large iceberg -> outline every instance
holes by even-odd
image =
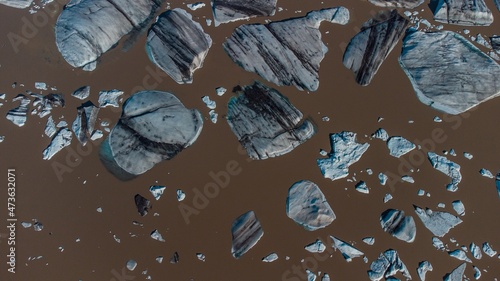
[[[259,24],[248,24],[239,26],[223,44],[225,51],[233,61],[248,71],[256,73],[265,79],[278,85],[295,85],[299,90],[317,91],[319,84],[319,66],[328,49],[321,40],[320,23],[324,21],[346,25],[349,19],[349,11],[343,7],[338,7],[309,12],[305,17],[295,18],[263,25]]]
[[[263,231],[261,225],[254,212],[255,211],[249,211],[236,219],[233,223],[231,228],[232,236],[232,250],[231,250],[233,257],[238,259],[255,245],[260,239],[263,235]]]
[[[250,1],[246,0],[212,0],[211,2],[214,19],[214,23],[216,27],[222,23],[227,23],[259,16],[271,16],[275,14],[277,0],[254,0]]]
[[[493,15],[483,0],[435,0],[434,7],[434,20],[445,23],[469,26],[489,26],[493,21]]]
[[[258,82],[251,85],[240,87],[236,97],[232,97],[228,102],[227,121],[231,129],[237,137],[242,146],[245,148],[250,158],[255,159],[265,159],[282,155],[290,152],[296,147],[312,137],[315,133],[315,128],[312,123],[307,119],[303,120],[303,114],[290,103],[290,101],[276,90],[268,87]]]
[[[420,101],[434,108],[450,114],[459,114],[481,103],[499,95],[500,91],[500,67],[497,62],[488,56],[459,34],[450,31],[430,32],[413,31],[415,32],[408,32],[403,41],[403,48],[399,60],[401,66],[410,80]]]
[[[188,83],[192,83],[193,79],[193,74],[195,70],[202,67],[205,58],[212,43],[210,36],[204,32],[200,24],[192,20],[192,16],[183,9],[176,8],[162,13],[151,27],[148,33],[146,45],[146,50],[151,60],[175,81],[180,84]]]

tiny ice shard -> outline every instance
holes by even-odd
[[[209,111],[209,116],[212,123],[216,124],[217,122],[218,117],[218,113],[214,112],[216,111],[212,109],[212,110]]]
[[[99,110],[99,108],[95,106],[92,102],[88,101],[77,108],[77,114],[76,118],[72,124],[72,129],[75,135],[78,140],[82,145],[86,145],[87,141],[91,136],[93,132]]]
[[[432,239],[433,245],[436,249],[443,251],[446,250],[446,249],[443,242],[438,238],[437,237],[433,237]]]
[[[491,257],[494,257],[497,253],[497,251],[493,250],[489,243],[488,242],[484,242],[482,246],[483,252],[487,255]]]
[[[180,258],[178,252],[174,252],[174,253],[170,259],[170,263],[173,264],[174,264],[178,263]]]
[[[33,223],[33,227],[34,231],[39,231],[43,230],[43,226],[44,227],[42,223],[38,221],[37,221]]]
[[[433,271],[433,268],[430,262],[426,261],[423,261],[418,264],[417,272],[419,277],[421,281],[425,281],[425,277],[427,272],[429,271]]]
[[[32,226],[32,224],[28,222],[21,222],[21,224],[24,228],[28,228]]]
[[[103,137],[103,132],[100,130],[93,130],[95,131],[91,134],[90,138],[93,142],[94,141]]]
[[[471,252],[473,257],[478,260],[482,258],[482,255],[481,248],[473,242],[472,242],[469,247],[469,248]]]
[[[452,179],[451,183],[447,185],[447,190],[454,192],[458,189],[458,184],[461,182],[462,176],[460,172],[460,166],[454,162],[447,159],[446,157],[438,155],[433,152],[428,152],[428,158],[431,164],[436,170],[440,171],[448,176]]]
[[[402,181],[410,183],[414,183],[415,182],[413,178],[414,177],[412,177],[408,175],[403,175],[401,178]]]
[[[448,233],[450,229],[463,222],[461,219],[447,212],[433,211],[429,209],[424,210],[419,207],[414,205],[415,211],[418,216],[421,220],[425,227],[431,231],[435,235],[439,237],[443,237],[447,233]]]
[[[375,238],[373,237],[366,237],[362,239],[363,242],[369,245],[374,245],[375,241]]]
[[[166,242],[165,241],[163,237],[160,232],[156,229],[153,231],[152,231],[150,235],[152,239],[162,242]]]
[[[41,90],[47,90],[47,84],[43,82],[35,82],[35,88]]]
[[[209,109],[215,109],[216,107],[216,102],[212,100],[211,100],[209,96],[204,96],[203,95],[202,100],[206,105]]]
[[[87,99],[89,97],[90,93],[90,86],[82,86],[74,91],[74,92],[70,95],[81,100]]]
[[[231,251],[234,258],[238,259],[255,245],[260,239],[263,235],[263,231],[260,223],[253,211],[249,211],[236,219],[233,223],[231,228],[232,236],[232,249]]]
[[[367,143],[361,144],[356,142],[356,133],[343,131],[343,132],[330,135],[331,151],[328,158],[324,159],[318,159],[317,163],[324,177],[333,180],[344,178],[348,176],[349,172],[348,167],[355,163],[356,163],[367,150],[370,145]]]
[[[235,0],[211,0],[213,14],[215,23],[215,26],[225,23],[261,16],[271,16],[275,14],[276,4],[277,0],[259,0],[255,1]]]
[[[413,217],[409,216],[405,216],[404,211],[393,209],[388,209],[381,214],[380,218],[380,222],[381,226],[384,231],[401,240],[409,243],[413,242],[416,236],[416,226]]]
[[[183,201],[184,200],[186,196],[184,192],[185,191],[180,190],[182,189],[177,189],[176,193],[177,197],[178,202],[179,201]]]
[[[462,216],[465,215],[465,207],[463,203],[459,200],[456,200],[452,202],[452,206],[455,211],[456,211],[458,215]]]
[[[434,20],[444,23],[468,26],[489,26],[493,21],[493,15],[483,0],[440,0],[435,4],[434,14]]]
[[[389,138],[387,141],[387,145],[389,149],[390,155],[395,157],[398,158],[404,155],[412,150],[416,148],[415,144],[400,136],[396,136]]]
[[[481,170],[479,171],[482,176],[489,178],[494,178],[493,174],[488,169],[482,168],[483,169],[479,169]]]
[[[364,256],[364,253],[354,247],[346,242],[339,239],[333,236],[330,236],[334,243],[333,248],[338,249],[341,253],[344,258],[347,262],[351,262],[353,258]]]
[[[369,194],[369,190],[365,182],[363,181],[358,182],[355,186],[355,190],[361,193],[368,194]]]
[[[316,241],[312,243],[307,245],[303,248],[306,248],[304,249],[312,253],[322,253],[325,251],[326,247],[322,241],[318,239]]]
[[[206,256],[202,253],[197,253],[196,255],[199,260],[205,262],[206,260]]]
[[[157,258],[156,256],[156,261],[161,264],[163,262],[163,258],[165,257],[162,256],[158,256]]]
[[[380,128],[371,135],[372,139],[373,138],[381,139],[383,141],[387,141],[389,138],[389,136],[385,129],[381,128]]]
[[[307,279],[307,281],[315,281],[316,279],[316,274],[310,270],[308,269],[306,269]]]
[[[56,125],[52,117],[53,116],[49,116],[47,120],[47,122],[44,131],[45,135],[46,135],[50,138],[52,138],[55,134],[57,131]]]
[[[462,281],[466,267],[466,263],[464,262],[453,270],[451,273],[446,274],[444,278],[442,279],[445,281]]]
[[[273,262],[278,259],[278,255],[277,254],[273,252],[274,253],[271,253],[265,257],[263,258],[262,259],[263,262]]]
[[[156,200],[159,200],[161,196],[166,188],[167,187],[163,186],[153,185],[154,186],[150,186],[149,190],[153,196]]]
[[[189,8],[189,9],[194,11],[195,10],[199,9],[205,6],[205,3],[201,2],[198,2],[194,3],[185,5]]]
[[[121,241],[119,237],[115,234],[114,233],[113,238],[117,243],[120,243]]]
[[[329,274],[325,273],[324,273],[322,277],[321,281],[330,281],[330,278]]]
[[[465,158],[469,159],[470,161],[473,157],[473,155],[471,153],[465,152],[463,154]]]
[[[288,217],[292,219],[298,224],[303,226],[307,230],[311,231],[328,226],[335,220],[336,216],[328,203],[324,195],[316,184],[310,181],[304,180],[295,183],[291,186],[288,192],[288,196],[286,202],[286,213]]]
[[[115,107],[119,107],[118,100],[123,94],[124,92],[120,90],[114,89],[113,90],[105,91],[101,91],[100,90],[98,99],[99,107],[103,108],[108,106]]]
[[[464,251],[460,249],[455,249],[457,250],[450,251],[448,252],[449,256],[453,257],[459,260],[464,261],[471,263],[472,261],[469,259]]]
[[[70,145],[71,143],[72,138],[72,134],[70,130],[66,128],[61,128],[56,134],[49,145],[43,152],[43,159],[46,160],[50,160],[53,156],[64,148]]]
[[[149,209],[151,208],[150,201],[144,197],[139,194],[136,194],[134,198],[137,209],[141,216],[145,216],[148,212]]]
[[[433,120],[433,121],[438,123],[442,122],[442,119],[440,117],[436,116],[435,116]]]
[[[476,280],[480,279],[481,275],[482,275],[480,270],[475,266],[473,266],[474,273],[474,277]]]
[[[127,260],[126,266],[128,270],[132,271],[136,268],[137,264],[138,263],[134,260],[129,260],[128,262]]]
[[[388,179],[388,176],[383,173],[379,173],[378,175],[379,181],[381,185],[385,185]]]
[[[215,90],[217,95],[220,96],[224,95],[227,90],[226,88],[222,87],[217,87]]]
[[[20,101],[20,105],[16,108],[9,110],[6,116],[6,118],[19,127],[21,127],[25,125],[27,118],[27,113],[29,109],[29,103],[31,102],[29,98],[22,94],[17,95],[12,101]]]
[[[411,276],[406,266],[400,258],[396,250],[390,249],[380,254],[377,260],[373,261],[368,272],[369,279],[373,281],[377,281],[381,280],[385,277],[387,281],[392,276],[400,271],[407,280],[411,280]]]
[[[96,210],[97,212],[102,213],[103,210],[102,207],[98,207]]]

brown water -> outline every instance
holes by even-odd
[[[55,15],[15,52],[7,39],[9,32],[22,34],[23,18],[32,22],[33,18],[27,11],[1,7],[2,18],[0,50],[0,90],[8,95],[0,112],[1,116],[18,104],[9,101],[17,94],[27,89],[34,90],[34,81],[44,81],[66,95],[66,108],[55,108],[52,114],[57,123],[61,115],[71,125],[80,101],[70,96],[72,91],[83,85],[90,85],[92,90],[90,100],[97,104],[98,91],[117,88],[125,91],[124,99],[140,86],[174,92],[188,108],[198,108],[207,119],[201,135],[194,145],[171,160],[159,164],[147,173],[127,182],[120,181],[106,171],[98,157],[98,141],[81,149],[76,141],[49,161],[42,160],[42,151],[51,141],[42,133],[46,120],[30,115],[25,126],[18,128],[4,118],[0,118],[0,134],[7,137],[0,145],[3,186],[7,185],[6,169],[15,167],[17,176],[16,214],[19,221],[39,220],[45,227],[40,233],[17,225],[17,265],[15,274],[8,273],[5,261],[7,246],[5,239],[0,240],[1,253],[0,280],[144,280],[148,274],[155,280],[301,280],[304,268],[329,273],[333,280],[368,280],[366,272],[380,253],[389,248],[397,249],[415,281],[418,261],[429,260],[435,269],[427,274],[427,280],[439,280],[461,262],[434,248],[431,242],[432,235],[414,214],[412,204],[435,209],[440,201],[446,204],[445,210],[453,213],[451,202],[459,198],[466,206],[465,221],[442,239],[452,250],[456,248],[448,239],[455,238],[459,246],[488,241],[495,249],[500,250],[499,219],[500,203],[493,180],[482,177],[478,171],[484,167],[495,173],[499,170],[500,143],[495,121],[499,116],[500,99],[493,99],[467,114],[439,123],[432,122],[434,116],[445,118],[442,114],[420,103],[397,61],[402,43],[397,45],[368,87],[360,87],[354,82],[353,74],[340,63],[344,47],[362,24],[380,9],[364,1],[310,1],[288,0],[277,5],[287,9],[271,18],[275,20],[304,15],[309,10],[343,5],[350,9],[351,21],[345,26],[323,23],[321,30],[329,51],[321,64],[319,90],[311,93],[298,91],[293,87],[277,87],[238,67],[223,52],[221,44],[241,22],[206,28],[203,16],[211,18],[209,6],[191,12],[213,39],[213,45],[201,69],[196,71],[193,85],[178,85],[165,75],[150,79],[152,71],[157,71],[144,52],[145,34],[126,52],[121,45],[102,56],[96,70],[90,73],[71,68],[62,58],[56,48],[53,32]],[[231,91],[219,98],[213,90],[220,85],[230,89],[238,84],[245,85],[256,79],[276,88],[318,126],[318,134],[291,153],[274,159],[250,161],[238,150],[238,142],[223,118]],[[396,183],[393,188],[379,185],[376,175],[380,172],[397,173],[402,160],[391,157],[384,143],[366,137],[382,126],[392,135],[400,135],[416,143],[432,139],[432,130],[442,129],[445,141],[433,142],[436,153],[454,148],[459,156],[450,158],[462,166],[463,180],[455,194],[444,189],[450,179],[432,168],[425,158],[415,166],[414,178],[416,183]],[[357,132],[359,142],[370,141],[370,149],[350,170],[357,180],[365,180],[370,188],[369,196],[354,191],[354,182],[324,179],[315,163],[320,148],[329,151],[329,134],[343,130]],[[338,218],[329,227],[313,232],[308,232],[285,216],[285,202],[288,188],[295,182],[304,178],[319,184]],[[231,224],[234,219],[248,210],[254,210],[263,227],[264,237],[238,261],[231,256]],[[184,190],[187,196],[183,204],[191,206],[197,190],[202,192],[205,185],[214,181],[210,174],[225,171],[228,163],[238,165],[240,173],[230,177],[230,183],[186,222],[179,209],[175,194],[177,188]],[[383,232],[379,223],[379,215],[388,208],[402,209],[417,220],[417,239],[411,244],[400,241]],[[353,243],[370,259],[368,265],[359,257],[348,264],[337,251],[330,256],[309,254],[303,247],[319,238],[330,245],[329,234]],[[133,198],[137,193],[154,200],[147,189],[154,184],[167,185],[166,191],[159,201],[152,201],[153,208],[145,218],[137,213]],[[491,280],[500,275],[500,259],[484,256],[482,260],[472,260],[477,267],[484,270],[482,280]],[[200,99],[207,94],[218,103],[219,123],[213,125],[208,119],[208,110]],[[99,121],[108,120],[112,125],[119,119],[120,109],[103,108],[99,113]],[[136,259],[139,267],[118,279],[128,259]],[[488,28],[469,28],[474,35],[479,32],[490,36],[500,26],[496,23]],[[280,259],[270,264],[261,262],[261,258],[275,251]],[[157,228],[167,241],[163,244],[148,237]],[[53,167],[59,164],[69,168],[60,181]],[[6,221],[6,191],[0,194],[3,217]],[[372,235],[377,239],[374,246],[365,245],[360,239]],[[169,259],[176,250],[180,256],[179,264],[170,264]],[[431,193],[431,197],[418,197],[416,191],[421,188]],[[418,151],[401,158],[407,160],[424,154]],[[382,200],[387,192],[395,198],[384,205]],[[198,251],[207,256],[205,263],[196,259]],[[423,14],[432,22],[427,6],[422,4]],[[466,150],[475,157],[469,161],[461,155]],[[500,17],[492,2],[487,2],[495,16]],[[12,89],[11,84],[16,81],[27,86]],[[467,265],[466,275],[472,279],[472,265]],[[166,257],[161,265],[155,261],[157,255]],[[461,27],[445,25],[445,29],[459,31]],[[320,121],[322,116],[330,116],[331,122]],[[144,223],[142,227],[131,224],[135,220]],[[367,175],[365,168],[373,169],[374,175]],[[121,244],[114,241],[113,234],[121,238]],[[186,7],[174,2],[171,7]],[[29,257],[43,256],[30,262]],[[262,18],[250,22],[263,22]]]

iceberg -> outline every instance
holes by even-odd
[[[389,136],[386,130],[382,128],[380,128],[376,130],[371,136],[373,138],[381,139],[383,141],[387,141],[389,138]]]
[[[159,200],[161,196],[164,192],[166,188],[165,186],[153,185],[151,186],[150,186],[149,190],[153,196],[156,200]]]
[[[37,112],[38,110],[38,115],[41,119],[42,118],[50,114],[52,109],[59,106],[64,107],[65,105],[65,101],[62,95],[63,94],[59,94],[51,93],[47,95],[43,95],[34,93],[30,93],[30,96],[34,97],[33,106],[36,107]]]
[[[57,131],[56,125],[52,117],[53,116],[49,116],[47,120],[47,122],[44,131],[45,135],[46,135],[50,138],[52,138],[55,134]]]
[[[396,250],[390,249],[380,254],[377,260],[373,261],[368,272],[368,276],[370,280],[375,281],[382,280],[385,276],[386,280],[400,271],[407,280],[411,280],[411,276],[406,266],[400,258]]]
[[[425,277],[427,272],[429,271],[433,271],[433,268],[430,262],[426,261],[423,261],[418,264],[417,273],[421,281],[425,281],[426,278]]]
[[[129,260],[128,262],[127,260],[126,267],[127,269],[131,271],[132,271],[136,268],[137,264],[138,263],[134,260]]]
[[[434,13],[434,20],[444,23],[468,26],[489,26],[493,21],[493,15],[483,0],[435,0],[433,5],[431,7],[435,6],[433,13]]]
[[[405,216],[404,211],[393,209],[388,209],[382,213],[380,217],[380,223],[383,230],[388,233],[400,240],[404,241],[408,243],[412,243],[416,236],[416,226],[413,217],[409,216]]]
[[[278,255],[277,254],[273,252],[274,253],[271,253],[265,257],[262,258],[262,261],[265,262],[273,262],[277,260],[278,259]]]
[[[357,249],[353,246],[348,243],[337,238],[333,236],[330,236],[333,241],[333,248],[338,249],[341,253],[344,258],[347,262],[351,262],[353,258],[364,256],[364,253]]]
[[[248,212],[238,217],[233,223],[231,228],[232,236],[232,249],[231,251],[234,258],[238,259],[255,245],[260,239],[263,235],[263,231],[260,222],[253,211],[248,211]]]
[[[471,263],[472,261],[469,259],[464,251],[460,249],[455,249],[457,250],[450,251],[448,252],[449,256],[453,257],[459,260],[464,261]]]
[[[454,192],[458,189],[458,184],[461,182],[462,176],[460,172],[460,165],[459,165],[443,156],[438,155],[433,152],[428,152],[427,154],[430,162],[433,167],[434,168],[450,177],[452,179],[451,183],[447,185],[447,190]]]
[[[10,121],[19,127],[21,127],[25,125],[27,118],[27,113],[29,109],[30,99],[23,94],[19,94],[19,95],[15,97],[12,101],[20,101],[20,105],[16,108],[12,109],[7,112],[6,119]]]
[[[469,247],[469,248],[471,252],[473,257],[478,260],[482,258],[482,255],[481,248],[473,242],[472,242]]]
[[[463,203],[459,200],[456,200],[452,202],[452,206],[456,213],[460,216],[464,216],[465,214],[465,207]]]
[[[250,1],[242,0],[212,0],[211,2],[214,19],[214,23],[216,27],[222,23],[226,23],[261,16],[273,16],[275,13],[277,0],[254,0]]]
[[[482,168],[481,167],[480,171],[479,171],[482,176],[489,178],[494,178],[493,174],[488,169]]]
[[[140,215],[143,216],[147,215],[148,211],[151,207],[150,201],[144,197],[139,194],[136,194],[134,197],[135,204]]]
[[[322,241],[318,239],[316,241],[312,243],[307,245],[303,248],[309,252],[314,253],[322,253],[325,251],[326,247]]]
[[[361,240],[368,245],[373,245],[375,242],[375,238],[373,237],[366,237]]]
[[[110,106],[113,107],[119,107],[118,100],[123,94],[123,91],[115,89],[107,91],[101,91],[100,90],[98,99],[99,107],[101,107],[101,108]]]
[[[483,252],[487,255],[491,257],[494,257],[497,253],[497,251],[493,250],[491,246],[488,242],[484,242],[482,246]]]
[[[416,148],[415,144],[400,136],[396,136],[389,138],[387,141],[387,145],[391,156],[398,158],[402,156]]]
[[[414,205],[415,211],[418,216],[421,220],[425,227],[431,231],[435,236],[442,237],[450,231],[450,229],[456,226],[461,223],[463,223],[461,219],[447,212],[433,211],[429,209],[424,210],[419,207]]]
[[[77,108],[77,116],[72,125],[72,129],[75,135],[78,140],[82,145],[86,145],[87,141],[92,135],[97,119],[99,108],[95,106],[92,102],[88,101]]]
[[[462,281],[466,267],[466,263],[464,262],[453,270],[452,271],[451,273],[446,274],[444,278],[442,279],[445,281]]]
[[[71,95],[72,96],[81,100],[84,100],[88,98],[90,94],[90,86],[82,86],[74,91]]]
[[[369,194],[369,189],[365,182],[363,181],[358,182],[355,186],[355,190],[361,193],[368,194]]]
[[[382,7],[393,7],[402,8],[413,9],[417,7],[422,4],[425,0],[369,0],[369,2],[377,6]]]
[[[70,130],[66,128],[61,128],[56,134],[51,141],[51,142],[47,148],[43,151],[43,160],[50,160],[53,156],[64,148],[70,145],[72,140],[72,134]]]
[[[152,239],[162,242],[166,242],[165,241],[163,237],[160,232],[156,229],[153,231],[152,231],[150,235]]]

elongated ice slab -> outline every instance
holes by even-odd
[[[389,151],[390,155],[395,157],[398,158],[402,156],[416,148],[415,144],[400,136],[395,136],[388,139],[387,144]]]
[[[481,167],[480,171],[479,171],[482,176],[489,178],[494,178],[493,174],[488,169],[482,168]]]
[[[77,116],[72,125],[72,129],[77,139],[82,145],[86,145],[87,141],[92,135],[94,131],[95,124],[98,116],[99,108],[95,106],[92,102],[88,101],[83,104],[77,108]]]
[[[277,260],[278,259],[278,255],[277,254],[273,252],[274,253],[271,253],[265,257],[263,258],[262,259],[263,262],[273,262]]]
[[[81,100],[87,99],[89,97],[90,93],[90,86],[83,86],[77,89],[71,94],[72,96]]]
[[[464,261],[471,263],[472,261],[469,259],[464,251],[460,249],[455,249],[457,250],[450,251],[448,252],[449,256],[453,257],[459,260]]]
[[[393,209],[388,209],[381,214],[380,218],[380,222],[382,229],[398,239],[409,243],[413,242],[416,236],[416,226],[413,217],[409,216],[405,216],[404,211]]]
[[[445,23],[467,26],[489,26],[493,21],[493,15],[483,0],[438,0],[433,11],[434,15],[434,20]]]
[[[406,8],[411,9],[415,8],[420,5],[425,1],[423,0],[369,0],[369,2],[377,6],[384,7],[389,7]]]
[[[344,258],[347,262],[351,262],[353,258],[364,256],[364,253],[357,249],[353,246],[352,245],[333,236],[330,236],[333,241],[333,246],[334,248],[339,250]]]
[[[438,155],[433,152],[427,152],[428,158],[431,164],[436,170],[440,171],[448,176],[452,179],[451,183],[446,186],[449,191],[456,191],[458,188],[458,184],[461,182],[462,176],[460,172],[460,165],[459,165],[443,156]]]
[[[380,254],[377,260],[373,261],[368,272],[368,277],[373,281],[378,281],[384,278],[389,278],[399,272],[401,272],[406,279],[410,281],[411,276],[406,266],[400,258],[398,252],[392,249],[390,249]]]
[[[472,242],[469,247],[470,251],[471,252],[473,257],[478,260],[482,258],[482,255],[481,248],[473,242]]]
[[[234,258],[238,259],[255,245],[260,239],[263,235],[263,231],[260,223],[253,211],[249,211],[236,219],[233,223],[231,228],[232,236],[232,249],[231,251]]]
[[[6,116],[6,119],[10,121],[19,127],[21,127],[25,125],[27,118],[27,113],[29,109],[30,99],[23,94],[20,94],[14,98],[13,101],[20,101],[20,105],[16,108],[9,110]]]
[[[317,163],[324,177],[333,180],[340,179],[348,176],[349,172],[349,166],[357,162],[366,151],[370,145],[367,143],[361,144],[356,142],[356,133],[343,131],[343,132],[330,135],[331,151],[329,154],[329,158],[323,159],[318,159]]]
[[[482,246],[483,252],[487,255],[491,257],[494,257],[497,253],[497,251],[493,250],[491,246],[488,242],[484,242]]]
[[[244,0],[212,0],[211,2],[215,24],[216,27],[222,23],[226,23],[261,16],[271,16],[275,14],[277,0],[254,0],[250,1]]]
[[[72,140],[72,134],[70,130],[66,128],[61,128],[56,134],[51,141],[51,142],[47,148],[43,151],[43,159],[46,160],[50,160],[53,156],[64,148],[70,145]]]
[[[435,235],[439,237],[443,237],[447,233],[454,227],[463,222],[461,219],[449,213],[445,212],[437,211],[433,211],[429,209],[424,210],[418,206],[414,206],[416,213],[421,220],[425,227],[431,231]]]
[[[307,230],[311,231],[328,226],[335,220],[336,216],[328,203],[324,195],[316,184],[310,181],[304,180],[295,183],[289,188],[286,204],[286,210],[287,216],[303,227]]]
[[[57,131],[56,125],[52,117],[53,116],[49,116],[47,120],[47,122],[44,131],[45,135],[46,135],[50,138],[52,138],[55,134]]]
[[[307,245],[303,248],[306,248],[304,249],[312,253],[321,253],[325,251],[326,247],[322,241],[318,239],[316,241],[312,243]]]
[[[11,7],[20,9],[24,9],[29,7],[32,4],[33,0],[0,0],[0,4],[2,4]]]

